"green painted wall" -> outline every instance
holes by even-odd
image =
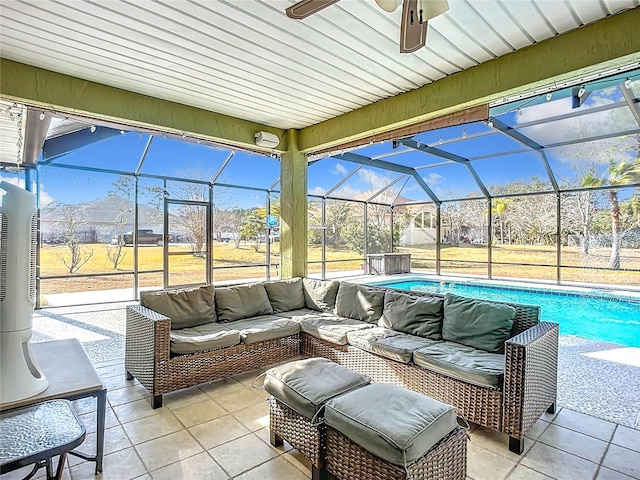
[[[353,140],[402,126],[433,118],[547,85],[629,64],[640,59],[640,8],[636,8],[587,26],[498,58],[411,91],[372,104],[301,130],[299,149],[306,152],[334,146],[349,140]]]
[[[289,148],[281,157],[281,191],[280,204],[281,226],[280,252],[281,270],[281,278],[301,277],[306,276],[307,270],[307,156],[297,149],[298,142],[298,130],[289,130],[286,135]]]
[[[256,149],[254,137],[255,132],[262,130],[271,132],[281,137],[285,134],[283,130],[217,113],[147,96],[4,59],[0,59],[0,91],[4,98],[62,112],[78,114],[95,118],[175,133],[179,135],[183,133],[236,146],[241,146]],[[282,141],[277,150],[286,151],[286,142]]]

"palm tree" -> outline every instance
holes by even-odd
[[[633,183],[640,183],[640,158],[636,157],[634,160],[615,163],[611,158],[607,172],[609,177],[597,177],[592,169],[582,180],[581,187],[599,187],[607,184],[613,187],[622,186]],[[610,268],[615,270],[620,269],[620,251],[622,239],[620,232],[620,212],[617,187],[609,189],[609,199],[611,211],[612,227],[612,247],[610,261]]]
[[[493,211],[497,216],[500,223],[500,243],[504,245],[504,229],[505,219],[504,215],[508,207],[508,200],[494,199],[493,204]]]

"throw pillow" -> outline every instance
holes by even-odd
[[[171,329],[177,330],[182,328],[193,327],[217,321],[213,285],[208,285],[196,288],[173,290],[164,290],[148,292],[141,292],[140,297],[141,305],[168,317],[171,319]]]
[[[443,299],[438,297],[420,297],[389,290],[385,292],[383,313],[377,324],[382,327],[435,340],[442,340],[443,307]]]
[[[335,306],[336,297],[340,283],[335,280],[319,280],[307,278],[303,278],[303,283],[305,303],[307,308],[320,311],[332,311]]]
[[[220,322],[228,322],[273,313],[273,309],[270,302],[263,284],[251,284],[249,285],[241,285],[230,287],[224,287],[216,288],[216,307],[218,318]]]
[[[303,283],[301,278],[290,279],[264,283],[266,292],[273,308],[273,312],[277,313],[300,309],[305,307],[305,299],[303,291]]]
[[[373,323],[377,322],[382,314],[384,303],[384,297],[385,291],[383,290],[346,282],[341,282],[337,293],[336,302],[335,313],[340,316]]]
[[[456,342],[493,353],[504,353],[504,342],[509,338],[516,312],[515,308],[508,305],[459,296],[451,293],[446,293],[444,301],[444,317],[442,331],[442,336],[444,340]]]

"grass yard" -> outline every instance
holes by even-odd
[[[116,270],[108,256],[111,246],[104,244],[88,244],[82,246],[84,257],[93,251],[93,255],[77,274],[108,273],[121,273],[121,275],[41,280],[41,290],[43,294],[131,288],[133,284],[133,247],[123,247],[123,260]],[[640,272],[607,271],[610,249],[594,249],[588,257],[584,258],[579,248],[563,246],[562,253],[562,281],[640,286]],[[241,244],[237,249],[233,243],[215,243],[213,253],[214,281],[229,281],[264,277],[266,273],[264,244],[257,253],[252,244]],[[487,246],[465,244],[461,246],[443,246],[441,254],[442,262],[442,273],[487,275]],[[497,245],[492,248],[493,262],[554,265],[556,256],[555,247],[533,246]],[[202,282],[205,277],[205,261],[203,257],[188,254],[170,256],[170,284],[184,284]],[[546,267],[530,265],[501,265],[493,264],[493,275],[503,277],[555,280],[556,266]],[[61,258],[70,257],[66,246],[46,245],[40,251],[40,273],[43,277],[69,274]],[[327,271],[363,270],[363,261],[358,254],[345,248],[328,246],[326,251]],[[435,272],[435,249],[417,246],[410,248],[401,247],[398,251],[412,253],[412,269],[417,272]],[[163,270],[163,248],[155,246],[141,246],[138,250],[138,271]],[[622,252],[622,268],[640,269],[640,251],[627,249]],[[164,282],[162,273],[139,274],[140,287],[159,286]],[[279,242],[271,246],[272,275],[279,273]],[[321,261],[321,248],[317,245],[308,245],[308,262]],[[170,244],[170,252],[189,252],[189,246],[180,244]],[[321,263],[309,265],[309,273],[321,272]],[[583,266],[592,267],[588,269],[574,268]],[[594,266],[606,270],[593,270]],[[464,263],[471,260],[480,263]]]

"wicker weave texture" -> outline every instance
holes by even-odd
[[[163,349],[163,345],[157,346],[157,339],[165,336],[169,337],[170,325],[170,319],[154,311],[139,305],[130,305],[126,309],[125,369],[129,372],[149,391],[153,394],[156,371],[156,354]],[[170,347],[166,344],[166,353],[160,354],[168,360]]]
[[[522,438],[549,406],[556,401],[557,385],[558,341],[559,330],[557,324],[548,322],[542,322],[516,337],[512,338],[506,345],[505,362],[505,386],[504,431],[513,437]]]
[[[327,470],[341,480],[407,480],[407,473],[403,467],[391,464],[372,454],[335,429],[327,427]],[[408,467],[408,472],[414,480],[465,480],[467,465],[467,436],[463,429],[457,428],[445,437],[428,452],[414,463]]]
[[[170,357],[170,319],[139,305],[127,306],[127,332],[125,352],[125,368],[133,375],[155,396],[225,377],[264,367],[300,356],[300,333],[280,338],[247,345],[243,344],[218,350]]]
[[[339,345],[302,333],[302,344],[305,355],[325,357],[357,372],[371,376],[374,382],[392,383],[415,391],[456,407],[458,415],[470,421],[501,432],[502,422],[502,406],[503,396],[501,391],[473,385],[423,368],[412,364],[402,364],[356,348]]]
[[[269,425],[270,430],[302,453],[315,466],[319,468],[324,466],[326,443],[326,427],[324,423],[317,426],[312,425],[310,420],[284,404],[272,396],[270,396]]]

